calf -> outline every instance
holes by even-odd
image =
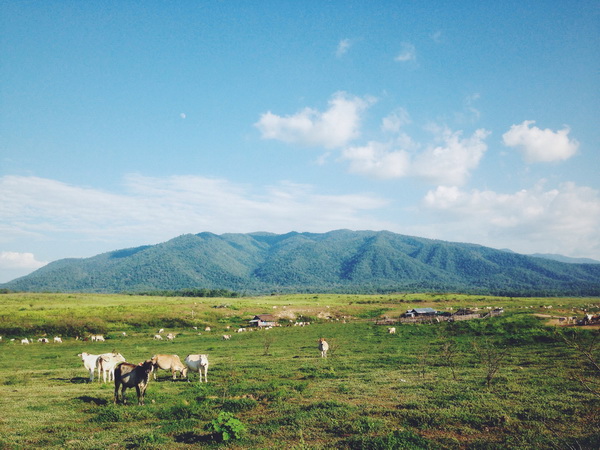
[[[151,360],[153,364],[153,368],[154,372],[153,377],[155,381],[157,378],[156,372],[159,368],[163,370],[168,370],[172,372],[173,380],[177,379],[176,378],[176,372],[180,372],[182,377],[187,377],[187,368],[183,364],[180,359],[178,355],[157,354],[153,356]]]
[[[195,355],[188,355],[185,359],[185,363],[191,371],[199,373],[199,382],[202,383],[202,371],[204,371],[204,377],[207,384],[207,374],[209,362],[206,354],[197,354]],[[188,382],[190,381],[188,377]]]
[[[121,395],[122,403],[126,404],[125,392],[127,388],[135,387],[136,389],[138,401],[138,405],[143,405],[145,392],[148,384],[150,374],[153,370],[153,364],[151,360],[146,360],[146,361],[137,365],[125,362],[118,364],[114,371],[114,381],[115,385],[114,398],[114,403],[117,404],[119,399],[119,388],[121,388]]]

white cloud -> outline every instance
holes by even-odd
[[[375,101],[370,98],[361,98],[350,95],[344,92],[336,92],[329,101],[329,108],[323,112],[310,108],[305,108],[296,114],[284,117],[268,112],[261,115],[260,119],[255,125],[260,131],[263,139],[274,139],[288,143],[309,146],[322,146],[326,148],[334,148],[344,146],[350,141],[358,137],[360,133],[361,113]]]
[[[434,184],[451,185],[461,185],[465,183],[473,170],[477,167],[487,148],[485,140],[490,133],[482,129],[476,130],[470,138],[462,138],[462,131],[453,132],[444,128],[440,133],[441,145],[428,147],[423,152],[409,153],[407,149],[419,148],[407,135],[400,135],[396,145],[374,142],[370,142],[365,146],[350,147],[342,151],[342,159],[350,162],[349,168],[350,172],[383,179],[407,177],[413,177],[423,179]],[[401,150],[397,148],[399,143],[404,144]]]
[[[549,162],[565,160],[571,157],[576,153],[580,143],[574,139],[569,139],[570,128],[566,127],[562,130],[554,131],[547,129],[543,130],[535,126],[531,127],[536,121],[526,121],[518,125],[512,125],[509,131],[503,134],[503,141],[505,146],[518,148],[521,151],[526,162],[530,163],[543,162]]]
[[[381,127],[382,131],[387,132],[396,133],[400,132],[401,128],[411,123],[411,119],[409,113],[403,108],[398,108],[390,114],[382,119],[382,123]]]
[[[140,175],[130,175],[125,180],[125,192],[118,194],[70,185],[54,180],[35,177],[6,176],[0,178],[0,245],[10,245],[46,242],[67,242],[65,253],[78,251],[77,246],[94,242],[105,242],[103,251],[166,240],[181,234],[208,231],[219,233],[260,231],[285,232],[297,229],[317,232],[340,228],[386,228],[388,224],[369,217],[369,211],[378,209],[388,204],[388,200],[369,194],[326,195],[315,192],[313,187],[285,182],[256,189],[252,186],[235,184],[226,180],[196,176],[148,177]]]
[[[350,48],[352,44],[350,40],[351,39],[342,39],[338,44],[336,51],[336,57],[340,58],[345,54],[347,53]]]
[[[186,114],[182,112],[181,114],[180,112],[180,117],[181,119],[185,119],[186,118]]]
[[[370,177],[384,179],[397,178],[406,176],[410,166],[410,157],[407,152],[400,150],[394,151],[389,149],[389,145],[376,142],[369,142],[366,146],[346,148],[342,152],[342,159],[350,161],[349,170],[352,173],[356,173]]]
[[[33,253],[23,253],[6,251],[2,251],[0,254],[0,269],[29,269],[34,270],[44,266],[48,263],[46,262],[37,261]]]
[[[462,131],[453,132],[447,129],[442,132],[443,145],[431,147],[415,156],[413,164],[413,174],[418,177],[423,178],[435,184],[448,185],[461,185],[465,183],[473,170],[477,167],[487,148],[485,140],[490,133],[483,129],[476,130],[470,138],[462,138]]]
[[[401,45],[401,49],[398,55],[394,59],[395,61],[400,62],[406,62],[411,61],[416,59],[416,50],[413,44],[404,41]]]
[[[600,254],[600,192],[588,187],[582,187],[570,182],[564,183],[553,189],[545,189],[542,181],[531,189],[508,194],[502,194],[491,191],[474,190],[467,192],[455,187],[447,187],[441,186],[427,193],[423,204],[440,219],[439,234],[444,234],[445,238],[453,236],[452,240],[463,240],[469,242],[478,242],[497,247],[504,247],[524,253],[542,252],[595,257]]]

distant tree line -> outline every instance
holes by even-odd
[[[240,293],[224,289],[211,289],[201,288],[199,289],[191,289],[169,290],[160,290],[134,293],[130,293],[130,295],[154,296],[177,297],[217,297],[234,298],[241,297]]]

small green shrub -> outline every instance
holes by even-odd
[[[222,411],[217,417],[206,426],[206,430],[214,434],[218,441],[226,441],[240,439],[247,429],[244,424],[232,414],[230,412]]]

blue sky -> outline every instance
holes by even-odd
[[[325,231],[343,228],[381,230],[458,242],[468,242],[525,253],[551,253],[600,259],[600,7],[597,1],[474,2],[380,1],[223,1],[157,2],[1,1],[0,15],[0,283],[28,273],[51,261],[68,257],[87,257],[115,249],[158,243],[186,233]]]

